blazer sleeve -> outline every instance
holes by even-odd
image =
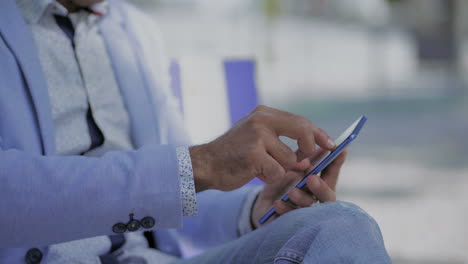
[[[213,190],[204,191],[197,194],[198,216],[183,219],[183,227],[179,229],[165,230],[157,230],[156,236],[158,247],[163,251],[178,256],[189,257],[203,252],[208,249],[236,239],[240,237],[239,228],[239,217],[246,198],[250,192],[254,191],[255,187],[249,186],[245,186],[240,189],[228,192]]]
[[[41,246],[89,237],[113,234],[113,226],[117,223],[127,223],[130,219],[129,213],[133,211],[134,219],[141,219],[148,216],[156,220],[153,229],[166,228],[177,228],[181,226],[182,213],[177,159],[174,146],[146,146],[136,151],[120,152],[110,152],[99,158],[76,156],[46,156],[36,155],[14,149],[0,150],[0,191],[2,199],[0,203],[0,248],[13,247]]]

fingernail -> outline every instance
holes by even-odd
[[[318,175],[314,175],[312,181],[311,186],[312,184],[312,188],[316,189],[317,188],[320,186],[320,180]]]
[[[329,137],[328,142],[329,147],[334,148],[336,145],[334,141],[330,138]]]

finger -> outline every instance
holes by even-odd
[[[307,181],[307,186],[312,193],[316,196],[319,201],[324,202],[335,201],[336,199],[336,195],[335,191],[330,188],[327,183],[318,176],[316,175],[312,175]]]
[[[279,181],[283,179],[286,172],[284,168],[271,156],[267,153],[265,153],[258,158],[260,159],[258,164],[262,164],[259,166],[262,166],[258,169],[257,176],[258,178],[266,183],[273,183]]]
[[[313,155],[308,158],[308,160],[312,163],[317,159],[321,157],[326,151],[326,150],[320,147],[317,147],[316,150]]]
[[[312,166],[314,161],[316,158],[317,157],[325,151],[322,148],[318,147],[316,147],[316,149],[314,153],[310,156],[307,158],[302,159],[298,162],[294,168],[294,169],[303,171],[308,169]],[[296,150],[296,156],[299,157],[305,155],[299,150],[300,149]]]
[[[296,163],[295,164],[292,169],[292,170],[299,171],[305,171],[311,167],[311,163],[310,159],[302,159],[302,160]]]
[[[282,183],[285,188],[285,191],[289,190],[292,186],[290,185],[295,185],[304,177],[304,173],[302,172],[298,172],[290,170],[291,171],[287,171],[283,180]]]
[[[284,143],[277,137],[272,134],[265,139],[266,151],[286,170],[293,169],[296,165],[296,154]]]
[[[286,213],[295,209],[292,205],[284,202],[280,200],[278,200],[274,202],[274,207],[277,214],[282,215]]]
[[[325,181],[332,190],[336,190],[336,187],[340,172],[341,168],[345,161],[348,152],[349,151],[345,150],[331,163],[323,170],[321,174],[321,178]]]
[[[313,195],[297,188],[293,188],[289,193],[289,197],[291,201],[295,204],[300,207],[308,207],[314,203],[316,202],[316,200],[313,196]]]
[[[286,193],[291,189],[304,177],[304,173],[290,170],[291,171],[287,171],[283,178],[271,184],[269,184],[267,189],[272,191],[271,192],[272,200],[276,200],[280,194],[282,194]]]
[[[251,116],[251,121],[266,122],[267,126],[275,132],[278,136],[283,135],[297,140],[301,156],[297,160],[301,160],[306,157],[310,156],[315,152],[315,143],[325,149],[333,149],[335,145],[333,141],[325,132],[310,121],[303,117],[279,110],[259,105]]]

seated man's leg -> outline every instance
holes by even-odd
[[[331,202],[307,208],[299,209],[284,215],[266,226],[244,236],[234,241],[208,251],[200,256],[187,260],[179,260],[173,263],[187,264],[196,263],[284,263],[392,263],[385,249],[381,234],[378,226],[374,220],[360,208],[352,204],[341,202]]]
[[[317,208],[319,212],[307,212],[301,218],[307,221],[314,221],[310,217],[319,219],[317,223],[302,228],[280,249],[275,257],[275,263],[279,264],[294,263],[392,263],[386,251],[380,230],[376,222],[370,216],[357,206],[349,203],[341,202],[334,202],[315,206],[307,210],[313,210]],[[321,214],[317,218],[317,213]]]

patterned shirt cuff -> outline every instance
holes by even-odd
[[[197,206],[195,186],[193,172],[189,150],[187,147],[177,147],[176,150],[179,168],[180,182],[180,187],[182,202],[182,208],[183,216],[196,216],[198,210]]]

